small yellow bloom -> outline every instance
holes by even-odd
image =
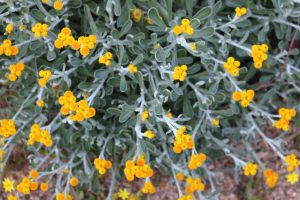
[[[135,65],[131,64],[129,64],[128,69],[128,71],[132,74],[136,72],[137,72],[137,67]]]
[[[145,133],[145,137],[150,138],[148,139],[153,139],[156,135],[155,134],[152,130],[147,130]]]
[[[147,110],[146,110],[142,112],[142,117],[141,115],[142,121],[146,121],[148,119],[149,115],[149,111]]]
[[[180,172],[176,174],[176,179],[181,182],[182,181],[184,180],[184,174],[181,172]]]
[[[173,114],[171,112],[167,112],[166,115],[166,117],[171,119],[172,117],[173,119]]]
[[[235,10],[237,16],[240,17],[246,14],[247,13],[247,9],[244,7],[236,7]]]
[[[10,178],[5,178],[2,183],[3,185],[4,191],[7,192],[11,192],[15,190],[14,183],[15,183],[14,180],[8,179]]]
[[[53,5],[53,7],[55,10],[59,10],[58,11],[63,9],[63,2],[60,0],[56,0]]]
[[[70,185],[74,187],[76,187],[78,185],[79,181],[76,177],[72,177],[70,180]]]
[[[257,172],[258,166],[256,164],[249,162],[244,166],[244,175],[247,176],[255,176]]]
[[[46,183],[41,183],[40,185],[40,189],[43,191],[47,191],[48,189],[48,184]]]
[[[132,18],[135,22],[139,22],[141,20],[142,14],[142,10],[139,8],[135,8],[131,13]]]
[[[37,100],[36,103],[37,106],[40,107],[44,107],[45,105],[44,101],[42,100]]]
[[[19,200],[17,199],[19,198],[14,195],[8,195],[7,200]]]
[[[196,51],[197,50],[196,43],[191,43],[189,44],[192,51]]]
[[[29,173],[29,177],[33,179],[35,179],[39,176],[39,172],[38,171],[33,169],[33,171],[32,169]]]
[[[183,82],[185,79],[187,75],[187,69],[188,69],[187,65],[180,65],[182,66],[177,66],[174,68],[173,75],[173,79],[176,80]]]
[[[212,123],[214,126],[219,126],[219,119],[217,118],[213,118]]]
[[[126,189],[120,189],[118,193],[118,197],[122,199],[123,200],[129,199],[128,198],[130,194]]]
[[[286,175],[287,182],[291,184],[294,184],[299,182],[299,175],[297,173],[294,173]]]
[[[0,150],[0,162],[2,160],[4,155],[4,152],[1,148]]]
[[[14,25],[11,23],[7,25],[5,29],[6,33],[10,34],[11,33],[12,33],[14,29]]]

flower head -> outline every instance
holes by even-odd
[[[14,183],[15,183],[14,180],[8,179],[10,178],[5,178],[2,182],[3,187],[5,192],[11,192],[15,190]]]

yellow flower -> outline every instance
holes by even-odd
[[[181,153],[183,151],[188,149],[192,149],[194,146],[195,145],[191,135],[189,134],[185,134],[186,128],[187,127],[183,126],[178,129],[176,134],[175,139],[173,146],[173,151],[177,154]]]
[[[41,183],[40,185],[40,189],[43,191],[47,191],[48,189],[48,184],[46,183]]]
[[[14,120],[6,119],[2,119],[4,120],[0,120],[0,136],[6,138],[10,137],[11,136],[16,134],[16,129]]]
[[[132,74],[136,72],[137,72],[137,67],[135,65],[131,64],[129,64],[128,69],[128,71]]]
[[[145,133],[145,137],[150,138],[148,139],[153,139],[156,135],[155,134],[152,130],[147,130]]]
[[[76,187],[78,185],[79,181],[76,177],[72,177],[70,180],[70,182],[69,182],[71,186]]]
[[[233,100],[236,101],[240,101],[240,105],[243,107],[248,107],[253,99],[253,98],[255,95],[255,94],[254,90],[250,89],[251,90],[243,90],[239,92],[240,91],[237,91],[233,92],[232,97]]]
[[[266,44],[263,44],[259,45],[252,45],[251,51],[252,49],[251,55],[253,59],[254,63],[254,67],[258,69],[262,68],[263,64],[264,61],[267,60],[268,56],[266,52],[268,51],[268,46]]]
[[[179,198],[177,199],[179,200],[193,200],[193,199],[192,195],[183,195]]]
[[[290,172],[295,170],[299,165],[299,161],[296,156],[295,154],[290,154],[285,157],[285,162],[287,166],[287,171]]]
[[[187,194],[191,194],[195,192],[196,191],[202,192],[205,188],[205,186],[200,178],[194,178],[193,180],[193,178],[189,176],[186,181],[187,185],[186,189],[185,190]]]
[[[240,17],[246,14],[247,13],[247,9],[244,7],[236,7],[235,10],[237,16]]]
[[[194,32],[194,30],[192,26],[190,26],[190,20],[186,18],[182,19],[180,27],[179,25],[174,26],[173,31],[173,32],[175,35],[179,35],[183,33],[186,33],[188,35],[192,35]]]
[[[107,66],[111,64],[111,60],[113,56],[111,52],[107,52],[103,55],[105,56],[100,56],[98,60],[99,63],[101,64],[105,64]]]
[[[41,0],[43,4],[44,3],[48,3],[50,1],[48,0]]]
[[[287,182],[291,184],[295,184],[295,183],[299,182],[299,177],[297,173],[292,173],[287,175],[286,176]]]
[[[239,70],[240,72],[239,65],[240,67],[240,62],[234,59],[236,58],[233,57],[229,57],[225,63],[223,65],[226,71],[230,74],[235,77],[239,75]]]
[[[51,71],[49,70],[41,70],[39,73],[40,80],[39,78],[38,83],[40,86],[41,87],[45,87],[47,82],[48,82],[52,75]]]
[[[122,199],[123,200],[129,199],[128,198],[130,194],[126,189],[120,189],[118,193],[118,197]]]
[[[19,200],[17,199],[19,198],[14,195],[8,195],[7,200]]]
[[[33,29],[31,29],[34,34],[35,38],[45,37],[48,36],[48,26],[47,24],[37,23],[31,28]]]
[[[256,164],[249,162],[244,166],[244,175],[247,176],[255,176],[257,172],[258,166]]]
[[[171,112],[167,112],[166,115],[166,117],[171,119],[172,117],[173,119],[173,114]]]
[[[3,185],[4,191],[7,192],[11,192],[15,190],[14,185],[15,182],[13,182],[15,181],[8,178],[5,178],[2,183]]]
[[[4,152],[1,148],[0,150],[0,162],[2,160],[4,155]]]
[[[143,111],[141,116],[142,120],[142,121],[146,121],[148,119],[149,115],[149,111],[148,110],[144,110],[146,111]]]
[[[22,31],[24,31],[26,29],[26,25],[22,24],[19,26],[19,30]]]
[[[176,179],[179,181],[183,181],[184,179],[184,174],[181,172],[180,172],[176,174]]]
[[[288,131],[290,126],[289,124],[291,119],[297,115],[295,114],[297,114],[295,109],[281,108],[280,108],[278,112],[280,116],[281,116],[279,120],[275,121],[274,126],[279,129],[282,129],[284,131]]]
[[[11,33],[12,33],[14,29],[14,25],[11,23],[7,25],[5,29],[6,33],[10,34]]]
[[[139,8],[135,8],[131,13],[132,18],[135,22],[139,22],[141,20],[142,14],[142,10]]]
[[[196,168],[201,167],[203,163],[204,163],[206,159],[206,155],[202,153],[198,153],[200,154],[192,154],[192,156],[191,156],[188,164],[188,168],[191,170],[195,170]]]
[[[214,126],[219,126],[219,119],[217,118],[213,118],[212,123]]]
[[[196,43],[191,43],[189,44],[192,51],[196,51],[197,50]]]
[[[44,107],[45,104],[43,100],[37,100],[36,103],[37,106],[40,107]]]
[[[39,172],[38,171],[33,169],[33,171],[32,169],[29,173],[29,177],[33,179],[35,179],[39,176]]]
[[[60,10],[64,9],[63,8],[63,4],[61,0],[55,0],[53,6],[54,9],[59,11]]]
[[[96,158],[94,161],[94,165],[95,167],[98,171],[100,175],[104,175],[106,172],[106,171],[112,167],[112,164],[110,160],[100,159],[101,158]]]
[[[15,64],[11,64],[9,67],[10,74],[8,75],[8,79],[11,81],[16,81],[18,77],[20,77],[22,74],[25,67],[25,65],[21,62],[19,62]]]
[[[266,169],[264,172],[264,176],[267,184],[269,188],[274,188],[276,186],[279,176],[277,172],[276,172],[271,169]]]
[[[180,66],[176,66],[174,69],[173,74],[173,78],[174,80],[178,80],[182,82],[184,81],[187,75],[187,69],[188,69],[187,65],[182,65]]]
[[[150,182],[146,182],[143,187],[142,189],[142,193],[147,194],[151,194],[155,193],[155,189],[154,185]]]

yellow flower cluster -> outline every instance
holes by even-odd
[[[296,156],[295,154],[290,154],[285,157],[285,162],[287,166],[287,171],[290,172],[295,170],[299,165],[299,161]]]
[[[19,200],[17,199],[19,198],[14,195],[8,195],[7,200]]]
[[[6,33],[10,34],[11,33],[12,33],[14,29],[14,25],[11,23],[7,25],[5,29]]]
[[[79,183],[79,181],[76,177],[72,177],[69,182],[72,187],[76,187]]]
[[[25,195],[31,194],[30,193],[31,187],[30,189],[31,182],[29,178],[25,177],[24,177],[21,182],[17,185],[17,191],[24,194]],[[34,187],[33,189],[35,189]]]
[[[53,4],[53,7],[54,9],[59,11],[63,9],[63,4],[62,0],[55,0]]]
[[[152,139],[156,136],[154,132],[152,130],[148,130],[144,133],[145,137],[146,137],[150,139]]]
[[[25,67],[25,65],[21,62],[16,63],[18,64],[11,64],[9,67],[10,74],[8,75],[8,79],[11,81],[16,81],[18,77],[20,77],[21,76],[23,71]]]
[[[142,189],[142,193],[147,194],[151,194],[155,193],[155,189],[156,190],[154,185],[149,181],[145,183]]]
[[[193,178],[189,176],[186,181],[187,185],[186,189],[185,190],[187,194],[191,194],[195,192],[196,191],[202,192],[205,188],[205,186],[200,178],[194,178],[193,180]]]
[[[54,43],[54,46],[59,49],[69,46],[74,50],[79,50],[80,54],[85,57],[86,56],[90,53],[90,50],[94,48],[95,44],[97,39],[95,35],[84,36],[80,36],[77,41],[71,34],[71,30],[69,28],[65,27],[64,27],[58,35],[57,38]]]
[[[153,171],[150,166],[146,163],[144,156],[143,154],[141,157],[137,159],[136,164],[131,160],[126,161],[124,172],[127,180],[129,181],[133,181],[135,177],[140,178],[145,178],[152,177],[153,175]]]
[[[297,115],[295,114],[297,114],[295,109],[281,108],[280,108],[278,112],[280,116],[281,116],[279,120],[275,121],[274,126],[279,129],[282,129],[284,131],[288,131],[290,126],[289,124],[291,119]]]
[[[246,14],[247,13],[247,9],[244,7],[236,7],[235,10],[236,16],[240,17]]]
[[[72,196],[70,194],[58,193],[56,195],[56,200],[72,200]]]
[[[51,147],[53,143],[52,138],[49,132],[45,129],[41,129],[39,125],[37,124],[33,124],[32,126],[29,134],[29,138],[27,144],[31,146],[38,142],[45,145],[47,147]]]
[[[112,54],[111,52],[107,52],[103,55],[105,56],[100,56],[98,61],[99,61],[100,64],[105,64],[107,66],[111,64],[111,60],[113,55]]]
[[[15,190],[14,185],[15,182],[13,182],[15,181],[8,178],[5,178],[2,182],[3,187],[5,192],[11,192]]]
[[[4,154],[4,152],[1,148],[0,150],[0,162],[1,164],[1,159],[2,161]]]
[[[248,90],[242,90],[241,92],[237,91],[233,92],[232,97],[233,100],[236,101],[240,101],[240,105],[243,107],[248,107],[250,104],[252,100],[255,95],[255,94],[254,90],[250,89]]]
[[[255,176],[257,173],[258,167],[255,163],[249,162],[244,166],[244,175],[247,176]]]
[[[47,24],[37,23],[32,27],[31,31],[35,34],[34,35],[35,38],[46,37],[48,36],[48,26]]]
[[[51,77],[52,74],[50,70],[41,70],[39,73],[40,80],[39,78],[38,83],[40,86],[41,87],[45,87],[47,82],[48,82]]]
[[[290,173],[292,174],[287,174],[286,176],[287,182],[291,184],[295,184],[295,183],[299,182],[299,175],[296,173]]]
[[[142,14],[142,10],[139,8],[135,8],[131,13],[131,19],[132,17],[133,21],[138,22],[141,20]]]
[[[218,118],[213,118],[212,120],[212,124],[215,126],[219,126],[219,124],[220,122]]]
[[[141,117],[142,121],[146,121],[149,117],[149,112],[150,111],[146,110],[142,112]]]
[[[183,195],[179,198],[177,199],[179,200],[193,200],[193,199],[192,195]]]
[[[185,134],[186,128],[185,126],[181,126],[177,131],[175,138],[173,149],[174,152],[178,154],[185,150],[190,149],[192,149],[194,146],[194,141],[192,140],[192,136],[188,134]]]
[[[188,35],[192,35],[194,33],[194,29],[190,24],[190,20],[186,18],[185,18],[181,20],[181,25],[176,25],[173,29],[173,31],[175,35],[179,35],[183,33],[186,33]]]
[[[174,80],[178,80],[182,82],[184,81],[187,75],[187,69],[188,69],[187,65],[182,65],[180,66],[176,66],[174,69],[173,74],[173,78]]]
[[[196,43],[190,43],[189,45],[192,51],[196,51],[197,49]]]
[[[240,67],[239,69],[240,65],[240,62],[234,59],[236,58],[232,57],[229,57],[225,63],[224,62],[223,66],[228,73],[235,77],[239,75]]]
[[[264,172],[264,176],[267,184],[269,188],[274,188],[276,186],[279,176],[277,172],[276,172],[271,169],[266,169]]]
[[[196,168],[201,167],[203,163],[204,163],[206,159],[206,155],[202,153],[198,154],[194,154],[192,155],[188,164],[188,168],[191,170],[195,170]]]
[[[37,106],[40,107],[44,107],[45,106],[45,102],[42,100],[37,100],[36,103]]]
[[[17,48],[14,44],[13,46],[11,40],[7,39],[6,39],[1,43],[0,48],[0,56],[4,54],[4,55],[9,56],[13,56],[17,55],[19,51],[18,46]]]
[[[70,120],[82,122],[81,121],[88,119],[96,115],[96,110],[88,105],[88,102],[85,100],[80,100],[80,101],[76,103],[76,98],[72,92],[70,91],[66,91],[63,96],[60,96],[59,99],[59,104],[62,105],[60,111],[62,115],[66,115],[70,114],[69,117]]]
[[[254,63],[254,67],[258,69],[262,68],[263,64],[264,61],[267,60],[268,56],[266,53],[268,50],[268,46],[266,44],[262,44],[260,45],[252,45],[252,51],[251,55],[253,59]]]
[[[11,136],[16,134],[16,131],[15,124],[14,120],[8,119],[3,119],[1,120],[0,121],[0,136],[6,138],[10,137]]]
[[[95,167],[98,171],[100,175],[104,175],[108,169],[109,169],[113,166],[112,165],[111,161],[103,159],[97,158],[94,161],[94,165]]]
[[[132,74],[133,74],[138,71],[137,68],[138,67],[132,64],[129,64],[128,69],[128,71]]]

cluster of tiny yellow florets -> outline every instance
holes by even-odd
[[[31,28],[33,29],[31,29],[34,34],[34,36],[35,38],[46,37],[48,36],[48,26],[47,24],[37,23]]]
[[[255,176],[257,173],[258,168],[257,164],[250,162],[248,162],[244,167],[244,175],[247,176]]]
[[[185,126],[181,126],[177,131],[175,138],[173,149],[174,152],[178,154],[185,150],[190,149],[192,149],[194,146],[194,142],[191,135],[187,134],[185,134],[186,128]]]
[[[271,169],[266,169],[264,172],[264,176],[267,184],[269,188],[274,188],[276,186],[279,176],[277,172],[276,172]]]
[[[43,107],[45,106],[45,102],[42,100],[37,100],[36,103],[37,106],[42,108]]]
[[[100,64],[105,64],[107,66],[111,64],[111,60],[113,55],[112,54],[111,52],[107,52],[103,55],[105,56],[100,56],[98,61],[99,61]]]
[[[154,132],[151,130],[147,130],[144,134],[144,136],[150,139],[152,139],[156,136]]]
[[[131,63],[131,64],[128,65],[128,71],[132,74],[133,74],[138,71],[137,65],[136,67],[135,65]]]
[[[103,159],[97,158],[94,161],[94,165],[100,175],[104,175],[106,172],[106,171],[112,167],[112,165],[111,161]]]
[[[251,55],[253,59],[254,63],[254,67],[258,69],[262,68],[263,64],[264,61],[267,60],[268,56],[266,52],[268,51],[268,46],[266,44],[262,44],[260,45],[252,45],[252,51]]]
[[[11,34],[12,33],[14,29],[14,25],[11,23],[7,25],[5,29],[5,30],[7,34]]]
[[[56,200],[72,200],[72,196],[69,194],[61,193],[57,193],[56,196]]]
[[[285,162],[287,166],[287,171],[290,172],[294,171],[299,165],[299,161],[296,156],[295,154],[290,154],[285,157]]]
[[[40,129],[42,128],[37,124],[33,124],[32,126],[29,134],[29,138],[27,144],[29,145],[33,145],[37,142],[38,142],[45,145],[47,147],[51,147],[53,143],[52,138],[48,130],[44,129]]]
[[[173,74],[173,78],[174,80],[178,80],[182,82],[184,81],[187,75],[187,71],[188,69],[187,65],[182,65],[180,66],[176,66],[174,69]]]
[[[146,121],[149,117],[149,111],[148,110],[144,110],[141,115],[141,117],[142,121]]]
[[[38,83],[40,86],[41,87],[45,87],[47,82],[48,82],[51,77],[52,74],[50,70],[41,70],[39,73],[39,77],[40,77],[38,81]]]
[[[17,185],[17,191],[25,195],[31,194],[29,193],[32,191],[36,191],[38,189],[39,185],[39,183],[35,181],[34,180],[39,176],[39,172],[38,171],[33,169],[29,172],[29,176],[28,177],[24,177],[21,182]],[[41,183],[40,188],[42,191],[46,191],[48,188],[48,184],[46,183]]]
[[[124,172],[127,180],[129,181],[133,181],[135,177],[140,178],[145,178],[152,177],[153,175],[153,171],[150,166],[150,165],[147,164],[145,160],[144,155],[141,156],[141,157],[137,159],[136,164],[135,164],[133,160],[128,160],[125,165]]]
[[[4,119],[0,120],[0,136],[6,138],[10,137],[11,136],[16,134],[16,129],[14,120],[10,119]]]
[[[185,190],[187,194],[191,194],[195,192],[196,191],[202,192],[205,188],[205,186],[200,178],[193,178],[189,176],[186,181],[187,185],[186,189]]]
[[[235,77],[239,75],[240,67],[239,69],[240,63],[240,62],[234,59],[236,58],[232,57],[229,57],[225,63],[223,65],[226,71],[230,74]]]
[[[248,107],[250,104],[255,94],[254,90],[250,89],[251,90],[243,90],[239,92],[240,91],[237,91],[233,92],[232,97],[233,100],[236,101],[240,101],[240,105],[243,107]]]
[[[296,116],[296,111],[295,109],[281,108],[280,108],[278,112],[280,116],[281,116],[279,120],[275,121],[274,126],[279,129],[281,129],[285,131],[288,131],[290,126],[289,124],[291,119]]]
[[[179,35],[183,33],[186,33],[188,35],[192,35],[194,33],[194,29],[190,24],[190,20],[186,18],[181,20],[181,25],[176,25],[173,29],[174,34]]]
[[[191,156],[188,164],[188,168],[191,170],[195,170],[196,168],[201,167],[203,163],[204,163],[206,159],[206,155],[202,153],[198,154],[192,154],[192,156]]]
[[[11,81],[16,81],[18,77],[20,77],[21,76],[23,71],[25,67],[25,65],[21,62],[16,63],[18,64],[11,64],[9,67],[10,74],[9,74],[7,78]]]
[[[66,115],[70,114],[69,117],[70,120],[74,121],[78,121],[80,122],[86,119],[88,119],[96,115],[96,110],[88,105],[88,104],[87,100],[81,100],[78,102],[76,102],[76,98],[72,92],[70,91],[66,91],[63,96],[60,96],[59,99],[59,104],[62,105],[60,111],[62,115]]]
[[[151,194],[155,193],[156,190],[154,185],[149,181],[148,181],[143,185],[142,192],[142,193],[147,194]]]
[[[135,8],[135,9],[131,11],[131,17],[135,22],[139,22],[141,20],[142,14],[143,14],[141,9],[139,8]]]
[[[53,7],[54,9],[59,11],[63,9],[63,4],[62,0],[55,0],[53,4]]]
[[[97,39],[95,35],[84,36],[80,36],[77,41],[71,34],[72,34],[70,29],[66,27],[61,30],[62,31],[58,34],[57,38],[54,43],[54,46],[59,49],[69,46],[74,50],[79,50],[80,54],[85,57],[86,56],[90,53],[90,50],[94,48],[95,44]]]
[[[235,8],[236,16],[240,17],[246,14],[247,13],[247,9],[244,7],[237,7]]]
[[[0,48],[0,56],[4,54],[4,55],[9,56],[14,56],[18,54],[19,50],[17,46],[13,45],[12,44],[11,40],[7,39],[6,39],[1,43]]]

